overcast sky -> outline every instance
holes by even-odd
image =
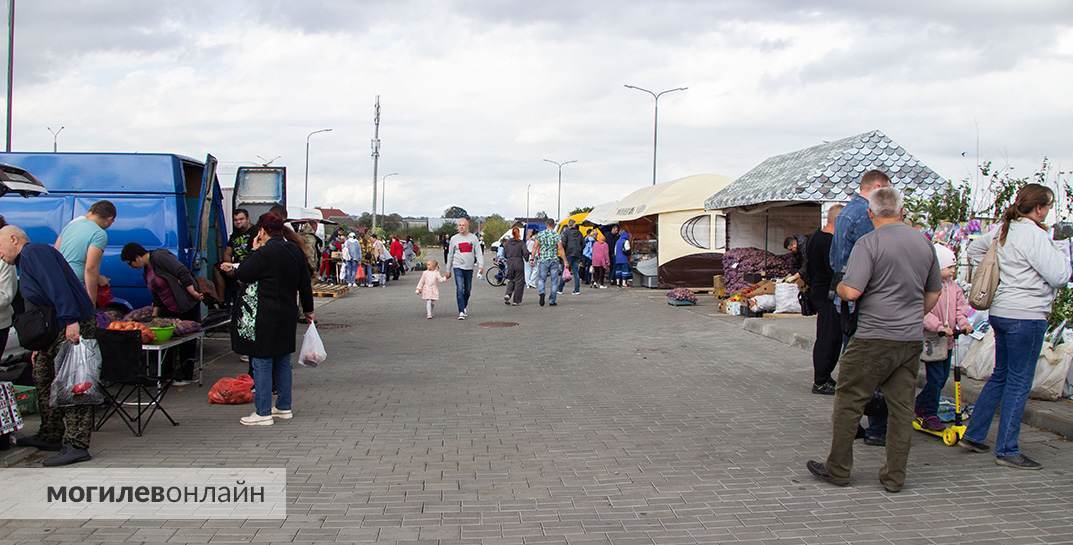
[[[767,0],[650,2],[461,0],[437,2],[292,0],[146,2],[142,0],[21,0],[17,5],[14,150],[49,150],[53,139],[45,127],[65,126],[58,145],[65,151],[158,151],[219,158],[223,185],[232,185],[235,166],[277,156],[289,170],[291,204],[300,204],[306,133],[330,126],[334,131],[312,137],[309,204],[368,212],[372,197],[371,139],[374,97],[382,96],[380,173],[400,172],[388,181],[387,210],[404,214],[437,215],[452,204],[476,214],[524,215],[527,185],[532,184],[531,209],[556,214],[556,168],[541,159],[578,160],[564,169],[563,210],[610,201],[651,182],[652,98],[623,87],[624,83],[655,89],[690,87],[660,99],[659,181],[700,173],[739,176],[769,156],[878,128],[945,177],[959,179],[972,173],[979,133],[980,156],[1030,174],[1046,154],[1062,169],[1073,170],[1073,2],[1058,0],[964,0],[883,2]]]

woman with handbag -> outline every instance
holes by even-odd
[[[925,430],[940,431],[946,428],[937,416],[940,394],[949,376],[951,361],[950,351],[955,347],[954,335],[955,329],[965,333],[973,331],[968,322],[969,307],[964,293],[954,279],[956,275],[956,257],[950,249],[940,244],[934,245],[942,280],[942,290],[938,301],[931,311],[924,316],[925,339],[921,359],[925,363],[926,382],[916,398],[915,403],[916,416]]]
[[[995,336],[995,369],[979,396],[965,435],[958,445],[974,452],[988,452],[992,448],[984,443],[996,411],[1001,407],[994,452],[997,465],[1037,471],[1042,465],[1022,454],[1018,442],[1021,422],[1048,324],[1047,320],[1056,291],[1068,283],[1072,271],[1067,244],[1064,249],[1050,239],[1044,222],[1054,203],[1054,192],[1046,187],[1032,182],[1018,191],[1013,204],[1004,212],[999,230],[976,240],[969,247],[969,258],[977,264],[990,254],[997,259],[998,283],[989,307],[989,321]],[[973,286],[974,297],[978,286]]]

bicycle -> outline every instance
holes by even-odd
[[[486,279],[489,284],[494,287],[500,287],[506,285],[506,260],[497,257],[493,259],[493,264],[486,272]]]

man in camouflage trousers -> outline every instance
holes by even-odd
[[[20,292],[27,306],[53,309],[59,331],[47,349],[39,351],[34,358],[34,376],[42,418],[40,429],[35,436],[23,437],[18,440],[19,445],[60,452],[43,460],[44,466],[63,466],[91,459],[88,449],[92,425],[93,407],[84,405],[58,408],[50,407],[51,388],[59,362],[55,361],[62,342],[76,344],[82,340],[96,338],[95,309],[82,282],[78,279],[60,252],[48,245],[30,242],[25,232],[15,226],[9,225],[0,229],[0,259],[19,268]]]
[[[93,407],[85,405],[58,408],[50,407],[51,389],[56,369],[61,362],[55,360],[60,348],[67,340],[62,333],[47,349],[36,353],[33,362],[33,376],[38,395],[38,408],[41,419],[40,428],[35,438],[51,447],[43,450],[61,450],[62,446],[69,446],[79,450],[88,451],[93,420]],[[96,324],[94,319],[79,322],[80,336],[84,339],[96,339]],[[49,465],[47,458],[45,465]]]

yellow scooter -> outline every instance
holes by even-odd
[[[915,430],[941,438],[946,446],[954,446],[964,437],[967,427],[963,422],[961,400],[961,368],[957,359],[956,345],[952,352],[953,362],[954,383],[955,419],[954,424],[939,431],[931,430],[924,427],[923,418],[919,417],[914,419],[912,424]],[[955,332],[954,336],[955,340],[960,336],[960,332]]]

